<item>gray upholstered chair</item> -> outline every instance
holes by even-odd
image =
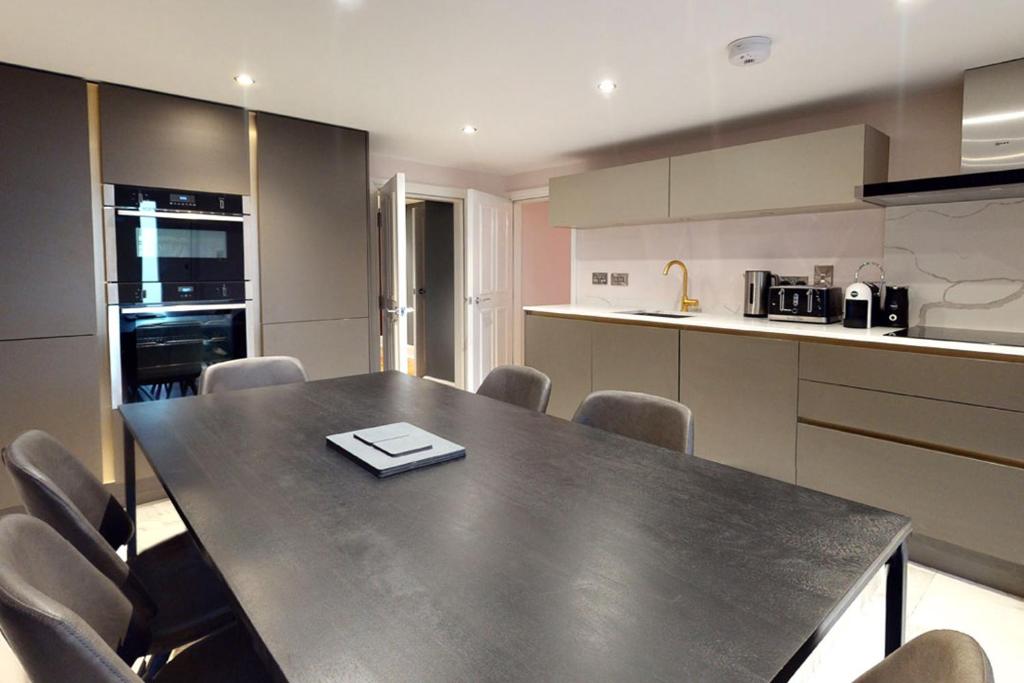
[[[578,407],[573,418],[575,422],[681,452],[687,455],[693,455],[693,417],[688,407],[677,402],[656,396],[635,392],[605,390],[591,393]]]
[[[938,630],[925,633],[907,643],[870,670],[859,677],[854,683],[993,683],[994,679],[991,665],[985,652],[973,638],[960,632],[948,630]]]
[[[208,366],[203,372],[199,381],[201,394],[205,394],[301,382],[307,381],[308,377],[302,364],[298,359],[287,356],[267,356],[232,360]]]
[[[116,500],[84,466],[54,438],[45,432],[34,430],[22,434],[3,451],[3,460],[28,513],[50,525],[123,592],[138,609],[149,614],[154,650],[168,652],[174,648],[197,639],[233,621],[226,587],[206,563],[191,537],[185,532],[143,551],[127,565],[117,554],[115,550],[128,542],[134,532],[130,519]]]
[[[551,380],[543,373],[533,368],[525,366],[506,365],[494,368],[485,378],[477,390],[478,394],[542,413],[546,411],[550,397],[552,385]]]
[[[34,683],[77,681],[125,683],[142,680],[131,667],[138,658],[147,655],[152,636],[147,619],[117,587],[53,529],[39,519],[16,513],[0,519],[0,630]],[[153,680],[158,683],[255,682],[270,680],[256,658],[242,628],[235,623],[188,648],[157,672]]]

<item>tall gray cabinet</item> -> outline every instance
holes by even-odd
[[[367,132],[264,113],[256,114],[258,197],[263,353],[267,355],[284,354],[299,357],[313,379],[369,372],[370,366],[369,337],[368,260],[369,195],[367,161]]]
[[[95,249],[92,220],[86,82],[77,79],[0,64],[0,274],[0,443],[6,444],[25,429],[40,428],[49,431],[71,448],[96,475],[102,470],[99,431],[100,361],[95,294]],[[0,475],[0,510],[19,503],[7,477]]]

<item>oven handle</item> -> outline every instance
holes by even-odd
[[[244,216],[228,215],[206,214],[179,212],[144,211],[136,210],[117,209],[117,215],[124,216],[149,217],[154,218],[166,218],[182,220],[217,221],[218,222],[235,222],[242,223],[246,220]]]
[[[152,306],[121,308],[120,312],[124,314],[153,313],[184,312],[221,310],[238,310],[247,308],[247,304],[243,303],[235,303],[233,304],[205,304],[183,305],[159,306]]]

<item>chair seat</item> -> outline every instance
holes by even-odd
[[[187,648],[162,667],[154,679],[155,683],[269,683],[272,679],[259,659],[244,628],[236,623],[203,639]]]
[[[233,618],[226,586],[205,561],[195,543],[187,533],[181,533],[142,552],[130,564],[131,569],[156,605],[157,611],[151,623],[152,639],[151,652],[168,651],[185,643],[192,642],[215,630],[232,622]]]

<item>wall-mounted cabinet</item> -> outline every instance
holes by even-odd
[[[670,214],[673,219],[695,220],[720,217],[849,209],[868,206],[856,198],[856,188],[862,184],[885,181],[888,176],[888,137],[869,126],[858,125],[678,156],[671,159]]]
[[[889,138],[869,125],[857,125],[587,172],[551,179],[549,186],[552,226],[586,228],[676,221],[852,209],[870,207],[855,196],[858,185],[888,180]]]
[[[101,153],[103,182],[109,183],[249,195],[250,186],[248,114],[241,108],[109,84],[100,84]]]
[[[669,159],[661,159],[554,178],[549,183],[551,225],[561,227],[587,228],[617,225],[665,222],[669,217]]]
[[[78,79],[0,64],[0,303],[0,340],[97,334],[97,324],[86,82]]]

